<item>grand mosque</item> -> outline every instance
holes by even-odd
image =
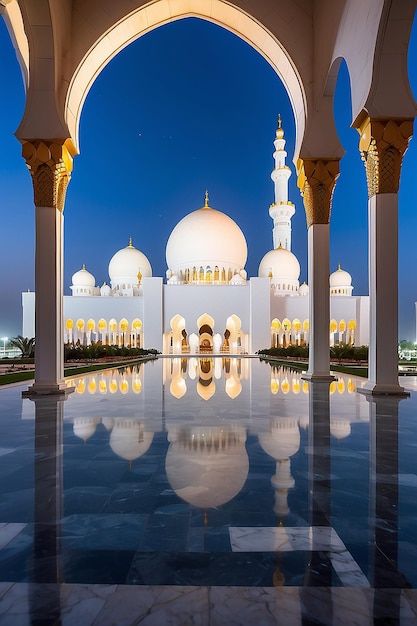
[[[279,116],[274,145],[274,166],[271,175],[274,186],[274,201],[268,210],[273,222],[273,248],[266,253],[260,262],[258,276],[249,278],[246,272],[247,246],[245,237],[238,225],[226,214],[210,206],[207,191],[203,207],[183,217],[170,234],[166,247],[166,280],[153,276],[150,260],[130,242],[126,247],[116,252],[109,262],[108,271],[110,282],[97,287],[96,279],[84,266],[72,276],[71,295],[63,297],[64,342],[88,344],[96,340],[108,344],[155,348],[166,354],[227,353],[251,353],[266,347],[309,344],[309,288],[307,284],[299,285],[300,263],[291,250],[291,219],[295,212],[295,206],[288,198],[288,180],[292,173],[286,162],[284,130]],[[330,303],[329,343],[344,342],[359,345],[369,344],[369,296],[354,296],[351,275],[339,266],[329,277]],[[23,336],[35,337],[35,293],[22,293],[23,313]]]

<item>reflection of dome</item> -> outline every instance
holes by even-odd
[[[95,277],[88,271],[86,269],[85,265],[83,265],[82,269],[74,273],[72,277],[72,285],[79,287],[95,287]]]
[[[340,440],[347,437],[351,434],[351,427],[350,422],[346,419],[330,419],[330,432],[336,439]]]
[[[144,432],[144,424],[133,419],[116,419],[110,437],[110,446],[114,453],[124,459],[132,461],[143,455],[149,448],[153,440],[153,432]]]
[[[194,506],[202,508],[209,508],[219,506],[229,501],[239,493],[247,478],[249,467],[249,461],[245,446],[246,432],[244,428],[238,427],[189,427],[169,430],[169,437],[170,445],[166,458],[166,473],[171,486],[179,497]]]
[[[297,292],[299,284],[300,266],[296,256],[288,250],[281,246],[268,252],[261,261],[258,272],[258,277],[270,277],[272,283],[278,292]]]
[[[300,433],[298,425],[298,420],[295,418],[285,418],[277,417],[271,419],[270,432],[266,433],[262,433],[258,435],[259,442],[264,451],[275,460],[288,458],[293,455],[299,450],[300,444]]]
[[[180,280],[185,280],[186,271],[192,272],[195,267],[198,274],[202,267],[206,276],[207,270],[211,270],[211,279],[216,280],[214,274],[216,267],[219,274],[217,280],[221,280],[221,274],[223,267],[227,275],[231,270],[232,274],[243,269],[247,258],[247,247],[245,237],[236,223],[225,214],[209,207],[207,194],[204,207],[185,216],[174,228],[168,240],[166,248],[166,259],[169,270],[179,276]],[[225,281],[229,281],[228,274]],[[189,280],[192,282],[192,275]]]
[[[140,251],[134,247],[130,241],[129,245],[115,253],[110,261],[108,269],[109,274],[113,287],[122,282],[136,285],[138,282],[138,276],[139,272],[144,277],[148,277],[152,276],[152,270],[149,262],[146,256]]]
[[[340,264],[337,270],[331,274],[329,279],[330,285],[330,291],[331,295],[351,295],[353,290],[352,284],[352,278],[350,274],[346,271],[341,269]]]
[[[97,426],[100,422],[100,418],[77,417],[79,418],[74,418],[73,425],[73,430],[74,434],[85,442],[95,433]]]

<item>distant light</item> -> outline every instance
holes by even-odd
[[[1,341],[8,341],[8,337],[1,337]]]

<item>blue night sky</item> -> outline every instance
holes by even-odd
[[[267,211],[275,196],[270,176],[277,115],[281,114],[288,152],[287,164],[293,168],[288,197],[297,205],[293,221],[292,250],[301,264],[300,283],[307,279],[307,232],[304,211],[292,162],[294,146],[294,120],[290,103],[282,83],[267,62],[247,44],[221,27],[191,17],[163,26],[134,42],[113,59],[96,80],[84,104],[80,130],[80,155],[76,157],[65,208],[65,293],[70,294],[71,275],[85,264],[99,285],[108,280],[108,260],[133,237],[133,244],[148,256],[155,276],[166,276],[165,245],[174,226],[184,215],[203,206],[205,189],[209,189],[210,205],[234,218],[246,236],[249,251],[246,268],[249,276],[256,275],[261,257],[272,248],[272,221]],[[34,213],[32,183],[14,134],[24,111],[24,90],[20,71],[4,23],[0,20],[0,76],[4,87],[0,101],[0,214],[0,336],[15,336],[22,328],[21,291],[34,290]],[[331,220],[331,272],[340,265],[352,274],[355,295],[368,294],[367,261],[367,193],[364,167],[359,155],[357,131],[350,128],[351,118],[348,74],[344,63],[340,70],[335,99],[336,121],[340,139],[346,151],[334,196]],[[417,162],[417,139],[413,139],[404,160],[399,201],[400,338],[415,340],[415,302],[417,298],[415,251],[417,228],[414,181]],[[417,97],[417,24],[416,19],[408,53],[413,94]]]

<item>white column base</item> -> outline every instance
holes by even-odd
[[[364,385],[366,386],[357,389],[358,392],[367,395],[386,395],[407,397],[411,394],[398,384],[380,384],[369,381]]]
[[[336,377],[331,374],[325,372],[321,373],[311,373],[307,371],[301,375],[301,379],[313,382],[326,382],[330,383],[335,380],[336,380]]]
[[[26,390],[22,392],[22,397],[32,398],[36,396],[57,395],[67,395],[73,392],[76,389],[73,387],[69,387],[65,381],[54,383],[49,384],[45,383],[35,383]]]

